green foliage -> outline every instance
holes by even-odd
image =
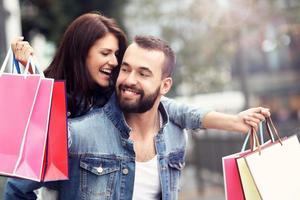
[[[34,31],[40,32],[45,35],[48,40],[53,41],[57,44],[62,36],[64,31],[67,27],[75,18],[84,13],[94,11],[99,11],[105,15],[116,19],[123,29],[124,27],[122,22],[123,16],[123,8],[127,1],[128,0],[62,0],[21,0],[22,22],[23,33],[26,38],[30,37],[31,32]]]

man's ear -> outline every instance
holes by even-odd
[[[172,83],[173,82],[171,77],[166,77],[168,78],[164,78],[162,81],[161,88],[160,90],[162,95],[163,95],[167,94],[170,89],[171,89]]]

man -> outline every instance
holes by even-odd
[[[157,199],[170,200],[177,199],[178,195],[180,173],[184,166],[186,139],[182,129],[168,120],[168,114],[159,99],[170,90],[172,83],[171,74],[175,64],[175,56],[170,47],[163,41],[157,38],[149,36],[137,36],[132,44],[127,49],[124,56],[116,86],[116,93],[103,108],[93,110],[87,116],[69,120],[69,171],[70,181],[53,182],[59,193],[59,198],[65,200],[74,199],[110,199],[114,200],[145,199]],[[247,132],[250,126],[257,127],[257,123],[270,115],[269,110],[262,108],[253,108],[236,115],[230,115],[219,113],[213,111],[205,113],[198,123],[201,128],[213,128],[243,132]],[[7,184],[5,199],[33,199],[33,190],[38,187],[23,182],[27,181],[12,181]]]

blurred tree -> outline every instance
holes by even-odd
[[[249,96],[249,84],[246,79],[252,72],[259,71],[267,71],[270,66],[266,61],[268,52],[263,52],[262,46],[264,41],[267,36],[268,29],[273,29],[278,28],[273,40],[277,43],[279,50],[289,38],[282,25],[299,24],[300,12],[300,3],[296,0],[266,0],[262,1],[254,0],[183,0],[179,2],[175,0],[167,0],[163,1],[155,0],[131,0],[131,2],[126,8],[126,13],[127,19],[125,23],[131,35],[143,33],[147,33],[159,35],[169,41],[176,51],[178,66],[175,78],[175,82],[177,86],[176,93],[182,95],[184,94],[189,95],[198,93],[219,91],[229,88],[241,89],[248,100]],[[233,74],[240,79],[233,84],[232,77]]]
[[[23,35],[27,38],[31,38],[31,34],[35,32],[39,32],[45,35],[48,40],[55,42],[56,45],[62,36],[65,30],[70,23],[72,21],[81,14],[92,11],[99,11],[105,15],[116,19],[123,29],[123,8],[127,1],[128,0],[112,0],[108,1],[102,0],[59,0],[20,0],[22,21],[22,27]]]

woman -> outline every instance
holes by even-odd
[[[71,23],[65,33],[58,49],[51,64],[44,72],[45,76],[50,78],[66,80],[66,83],[69,117],[76,117],[84,114],[93,108],[102,106],[110,96],[114,89],[114,81],[118,73],[118,64],[121,60],[127,45],[127,40],[125,35],[115,22],[114,20],[105,17],[100,14],[94,13],[89,13],[81,16]],[[26,63],[29,54],[33,54],[33,50],[28,43],[19,39],[12,43],[12,48],[16,57],[22,64]]]

